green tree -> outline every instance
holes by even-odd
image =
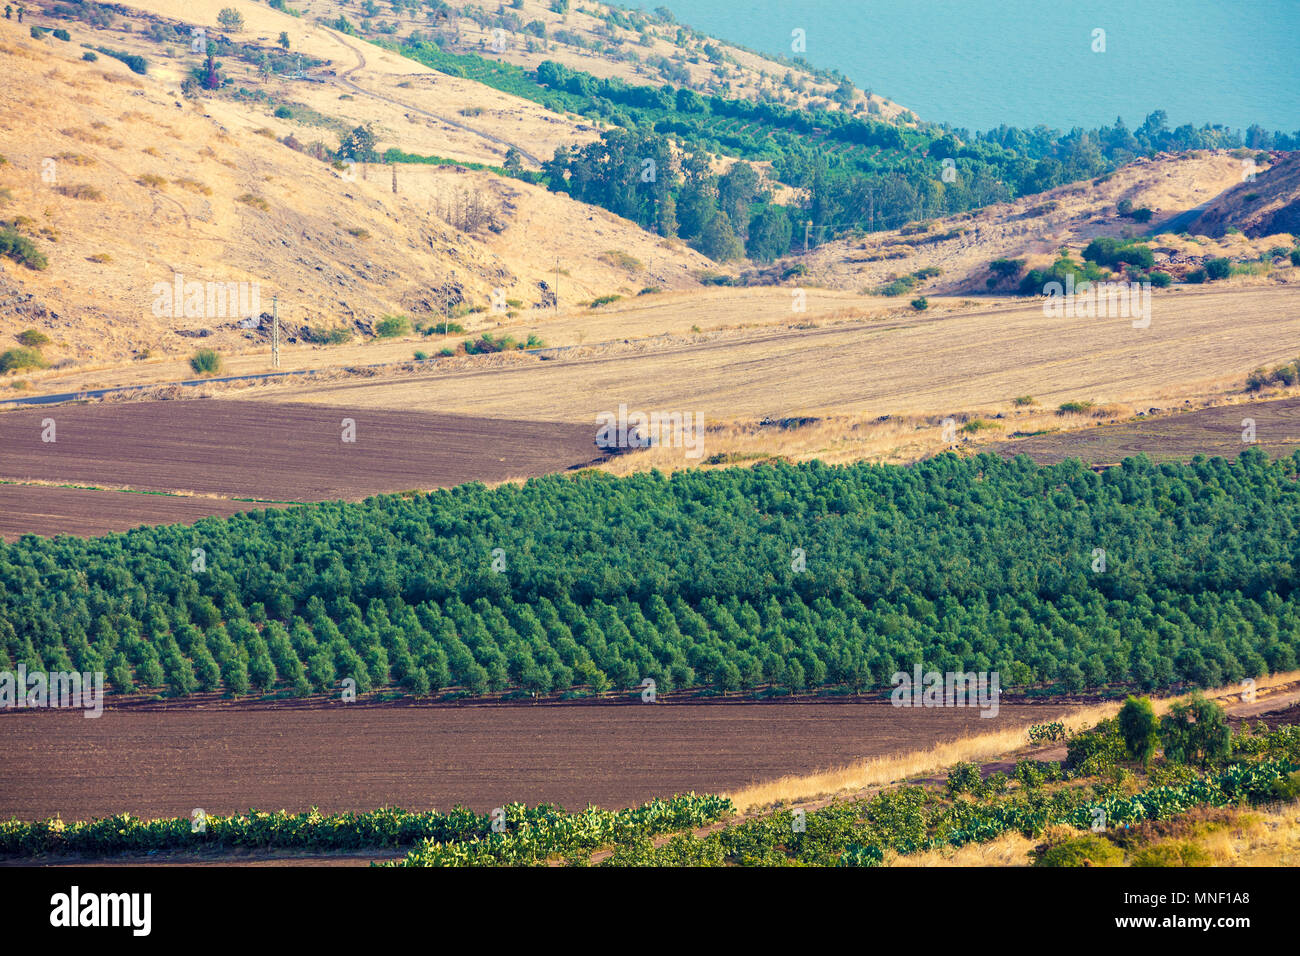
[[[287,31],[281,31],[277,41],[280,47],[286,51],[290,50],[290,40]]]
[[[1166,758],[1177,763],[1194,764],[1205,767],[1224,760],[1230,751],[1231,735],[1223,708],[1196,691],[1186,702],[1176,703],[1160,720],[1159,735]]]
[[[1129,696],[1118,714],[1119,729],[1124,739],[1126,752],[1131,759],[1142,763],[1144,767],[1148,765],[1157,745],[1157,722],[1150,700],[1146,698],[1137,698]]]
[[[232,32],[239,32],[243,30],[245,23],[243,15],[236,9],[231,7],[227,7],[220,10],[217,17],[218,22],[223,28]]]

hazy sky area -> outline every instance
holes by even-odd
[[[1290,132],[1300,128],[1300,0],[1101,0],[1050,2],[1039,0],[665,0],[678,20],[708,34],[766,53],[791,55],[791,30],[806,31],[806,59],[815,66],[837,68],[859,85],[914,110],[923,119],[973,129],[1044,124],[1057,127],[1110,125],[1118,114],[1133,128],[1152,110],[1165,109],[1171,125],[1217,123],[1243,129],[1253,123]],[[1093,52],[1093,30],[1105,29],[1105,52]],[[653,10],[662,0],[644,0],[638,5]]]

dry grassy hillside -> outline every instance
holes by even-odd
[[[188,281],[256,284],[263,313],[277,294],[288,334],[343,325],[364,331],[386,314],[405,314],[417,322],[439,316],[445,303],[486,309],[496,288],[518,314],[553,303],[558,259],[561,302],[636,291],[649,283],[665,288],[691,287],[707,260],[677,243],[667,243],[626,221],[516,180],[456,167],[400,165],[394,191],[389,167],[336,168],[279,142],[258,107],[227,99],[179,97],[162,67],[140,77],[112,57],[83,62],[81,43],[128,51],[140,27],[123,19],[107,31],[69,22],[72,42],[28,37],[29,23],[60,24],[32,14],[23,26],[0,19],[0,72],[28,79],[0,104],[0,219],[13,223],[49,261],[41,272],[0,258],[0,351],[13,346],[15,333],[33,327],[53,340],[43,350],[50,362],[99,365],[191,352],[198,343],[229,351],[266,346],[266,330],[239,328],[243,314],[157,315],[158,285],[170,286],[178,273]],[[460,319],[471,329],[488,321],[482,313]]]
[[[404,9],[400,14],[386,3],[368,18],[365,3],[346,0],[312,0],[293,4],[308,17],[345,15],[364,36],[399,38],[417,31],[436,40],[443,49],[456,53],[471,53],[533,69],[547,58],[598,77],[617,77],[632,83],[658,86],[666,82],[728,97],[778,99],[792,106],[838,109],[841,105],[831,97],[837,85],[792,61],[786,62],[740,48],[643,10],[619,9],[607,4],[572,0],[563,13],[552,9],[553,0],[524,0],[520,3],[491,4],[467,0],[448,0],[446,11]],[[856,90],[846,108],[884,118],[915,122],[913,113],[877,94]]]
[[[862,239],[827,243],[800,260],[809,271],[803,281],[844,289],[871,290],[895,278],[928,267],[939,267],[941,274],[917,288],[920,292],[942,294],[985,291],[989,263],[996,258],[1027,258],[1029,267],[1049,264],[1063,245],[1077,254],[1095,236],[1143,235],[1231,192],[1242,183],[1242,160],[1226,151],[1201,151],[1140,159],[1098,180],[1059,187],[1044,193],[904,229],[873,233]],[[1256,241],[1232,234],[1215,240],[1163,232],[1155,237],[1156,258],[1178,274],[1176,266],[1214,256],[1256,256],[1276,245],[1292,245],[1291,235],[1259,236]],[[1146,227],[1118,214],[1115,206],[1124,199],[1154,212]]]
[[[318,0],[314,3],[288,5],[302,14],[296,17],[250,0],[136,0],[118,21],[119,27],[131,26],[135,36],[114,31],[121,48],[151,56],[151,73],[174,90],[202,58],[192,53],[187,35],[160,42],[145,33],[156,23],[205,29],[207,37],[256,44],[276,53],[281,30],[288,35],[290,55],[303,54],[306,80],[292,78],[297,69],[262,74],[256,65],[222,54],[223,73],[250,89],[261,101],[239,112],[282,135],[291,134],[305,141],[321,137],[334,147],[340,133],[360,123],[372,123],[381,150],[396,145],[411,153],[499,165],[511,144],[533,156],[549,158],[557,147],[596,139],[597,130],[585,121],[552,113],[535,103],[504,94],[476,82],[440,73],[409,59],[322,25],[318,20],[335,18],[343,6]],[[240,11],[246,24],[239,30],[226,30],[218,24],[218,13],[228,6]],[[294,119],[282,120],[273,115],[274,102],[305,106]],[[323,62],[312,68],[311,59]]]
[[[1281,233],[1300,235],[1300,154],[1282,154],[1275,165],[1260,170],[1214,200],[1189,227],[1192,232],[1221,237],[1233,226],[1249,237],[1263,237]]]

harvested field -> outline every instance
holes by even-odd
[[[7,764],[0,788],[0,817],[84,819],[123,812],[145,817],[189,815],[196,806],[217,814],[253,808],[332,811],[373,809],[386,804],[410,809],[449,808],[459,802],[481,812],[511,801],[618,808],[683,791],[718,792],[790,773],[808,773],[871,756],[926,747],[936,742],[1056,718],[1070,705],[1003,704],[997,718],[981,719],[976,709],[905,710],[882,703],[788,703],[366,707],[340,705],[315,709],[223,707],[170,710],[108,709],[96,720],[68,711],[15,711],[0,715]]]
[[[199,400],[66,406],[53,409],[23,409],[0,414],[0,480],[47,481],[152,491],[173,491],[277,501],[356,499],[377,493],[446,487],[474,480],[489,482],[543,474],[592,463],[601,457],[594,443],[595,427],[333,406],[258,403],[242,401]],[[57,442],[42,441],[44,419],[55,420]],[[355,421],[355,442],[344,441],[344,419]]]
[[[1039,463],[1052,464],[1073,456],[1091,463],[1117,463],[1127,457],[1145,454],[1154,461],[1186,461],[1198,454],[1235,459],[1247,447],[1257,447],[1275,458],[1289,455],[1300,447],[1300,397],[1208,408],[1141,421],[1031,437],[995,445],[992,450],[1008,458],[1024,453]],[[1244,419],[1254,420],[1256,443],[1252,446],[1243,442]]]
[[[160,495],[61,487],[0,484],[0,540],[15,540],[23,534],[95,536],[111,532],[124,531],[143,525],[190,523],[209,516],[227,517],[240,512],[268,506],[250,502],[240,502],[210,497]]]
[[[1300,333],[1293,325],[1300,289],[1268,287],[1233,290],[1162,290],[1153,296],[1151,326],[1135,329],[1128,318],[1047,317],[1039,300],[941,315],[925,313],[846,322],[805,330],[736,330],[694,344],[641,342],[561,353],[551,360],[377,377],[333,383],[295,383],[263,389],[261,400],[341,403],[384,409],[437,407],[464,414],[585,422],[625,401],[631,409],[697,411],[710,422],[806,415],[934,415],[965,411],[1008,409],[1014,396],[1031,395],[1047,408],[1071,400],[1168,406],[1189,396],[1240,389],[1250,368],[1291,360],[1300,350]],[[688,307],[673,300],[689,317],[728,307],[725,296],[700,292]],[[770,294],[789,304],[789,290],[771,290]]]

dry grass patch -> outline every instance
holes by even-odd
[[[55,186],[55,191],[64,196],[81,200],[101,201],[105,198],[103,193],[95,187],[85,184],[68,184]]]
[[[212,189],[205,184],[191,178],[183,177],[172,179],[173,184],[193,192],[207,196],[212,195]]]

